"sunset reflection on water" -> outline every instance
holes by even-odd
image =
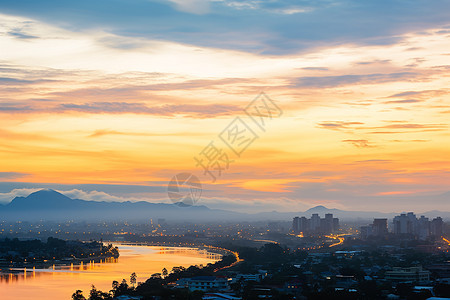
[[[87,295],[93,283],[100,290],[109,291],[113,280],[129,279],[130,274],[134,272],[138,275],[137,282],[142,282],[149,278],[151,274],[159,272],[164,268],[170,270],[175,266],[205,265],[214,262],[220,258],[205,251],[192,248],[167,248],[143,246],[131,246],[119,245],[120,255],[119,259],[109,259],[98,262],[83,263],[78,265],[58,266],[52,266],[47,269],[3,269],[0,278],[0,292],[2,300],[49,299],[70,299],[73,292],[77,289],[81,289]]]

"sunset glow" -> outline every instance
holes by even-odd
[[[201,204],[209,207],[253,211],[277,210],[282,211],[302,210],[320,204],[343,209],[391,211],[400,210],[406,203],[415,210],[450,209],[448,196],[441,196],[450,190],[450,139],[449,128],[450,106],[450,27],[442,23],[427,23],[421,28],[406,25],[394,33],[380,33],[379,39],[392,38],[391,42],[381,43],[351,38],[339,43],[323,40],[305,42],[308,46],[283,52],[258,46],[258,33],[248,38],[248,48],[234,47],[230,44],[205,46],[205,43],[147,34],[127,34],[111,29],[108,24],[82,27],[60,21],[53,22],[43,16],[6,9],[0,16],[0,138],[0,177],[2,181],[0,200],[4,203],[27,190],[58,184],[57,190],[93,200],[144,200],[152,202],[169,202],[165,188],[170,178],[179,172],[191,172],[199,177],[203,185]],[[239,158],[221,144],[233,161],[214,183],[196,163],[194,158],[232,122],[237,116],[241,117],[259,136]],[[262,91],[284,111],[281,117],[269,121],[265,132],[257,128],[243,109]],[[201,18],[221,3],[211,2],[211,6],[195,8]],[[191,8],[172,0],[171,7],[189,15]],[[309,15],[312,10],[291,9],[287,13]],[[112,185],[124,186],[120,191],[108,189]],[[144,191],[134,191],[133,186],[149,187]]]

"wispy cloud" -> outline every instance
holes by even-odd
[[[305,77],[301,77],[297,79],[293,82],[293,86],[297,87],[306,88],[327,88],[350,85],[355,84],[372,84],[401,81],[408,79],[412,79],[418,76],[418,73],[410,72],[400,72],[398,73],[386,73],[388,74],[381,73],[354,75],[325,76]]]
[[[242,107],[234,105],[221,104],[201,105],[179,104],[155,106],[148,106],[142,103],[122,102],[92,102],[79,104],[75,103],[50,104],[43,107],[37,105],[7,104],[0,104],[0,111],[9,112],[34,113],[52,113],[76,112],[92,114],[145,114],[172,117],[178,115],[185,115],[186,117],[201,118],[208,118],[218,116],[224,116],[238,113],[242,113]]]
[[[0,178],[3,179],[7,179],[12,180],[10,179],[15,179],[27,176],[29,174],[14,172],[0,172]]]
[[[383,103],[390,104],[401,104],[416,103],[423,102],[422,100],[414,99],[405,99],[401,100],[397,100],[387,101]]]
[[[363,148],[376,147],[367,140],[363,139],[357,139],[355,140],[344,140],[341,142],[348,143],[349,143],[358,148]]]
[[[339,121],[326,121],[328,122],[323,122],[318,124],[318,126],[324,129],[330,129],[334,130],[347,129],[355,125],[361,125],[365,124],[361,122],[357,122]]]

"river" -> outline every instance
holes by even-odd
[[[206,251],[193,248],[169,247],[117,245],[121,256],[117,260],[112,259],[108,262],[96,263],[89,263],[80,265],[60,267],[56,266],[49,269],[40,269],[14,270],[14,274],[5,269],[0,277],[0,300],[46,300],[50,299],[61,300],[70,299],[73,292],[78,289],[82,290],[86,298],[93,283],[98,290],[109,291],[113,280],[121,282],[123,278],[129,282],[130,273],[137,273],[137,282],[143,282],[155,273],[160,273],[164,267],[169,271],[175,266],[187,267],[194,265],[213,263],[219,259],[221,255],[215,255]]]

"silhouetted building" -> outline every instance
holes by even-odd
[[[412,235],[415,233],[415,229],[417,226],[417,219],[414,213],[410,212],[409,213],[394,217],[393,224],[394,222],[394,233],[397,234],[408,234]]]
[[[418,224],[417,229],[416,235],[417,235],[419,239],[423,240],[427,239],[430,235],[430,224],[429,219],[424,216],[421,216],[417,223]]]
[[[438,218],[433,219],[430,224],[430,233],[432,236],[439,237],[443,235],[443,221],[441,217],[436,217]]]
[[[321,225],[320,222],[321,219],[317,213],[316,214],[312,214],[310,221],[310,230],[311,232],[315,232],[319,231]]]
[[[297,217],[293,218],[293,222],[292,229],[295,234],[303,233],[310,234],[329,234],[335,232],[339,230],[339,218],[333,218],[333,214],[326,214],[324,218],[320,218],[319,214],[313,214],[309,220],[305,217]]]
[[[339,220],[338,218],[333,218],[333,231],[336,232],[340,229]]]
[[[370,225],[362,226],[360,228],[360,238],[363,240],[367,240],[369,237],[373,236],[373,224],[368,224]]]
[[[295,234],[299,234],[300,232],[299,226],[300,220],[300,218],[298,217],[294,217],[293,220],[292,229],[294,233]]]
[[[387,235],[388,233],[387,219],[386,218],[383,218],[379,219],[374,219],[373,223],[369,225],[361,227],[360,236],[361,234],[361,239],[365,240],[372,236],[373,237],[383,237]]]
[[[386,236],[388,232],[387,218],[381,218],[379,219],[374,219],[373,224],[373,235],[376,236]]]
[[[394,234],[403,235],[409,235],[416,238],[424,240],[429,238],[431,236],[435,236],[440,237],[442,234],[443,223],[442,218],[438,217],[430,221],[427,217],[421,216],[418,220],[413,212],[409,212],[409,213],[394,217],[393,221],[394,229]]]

